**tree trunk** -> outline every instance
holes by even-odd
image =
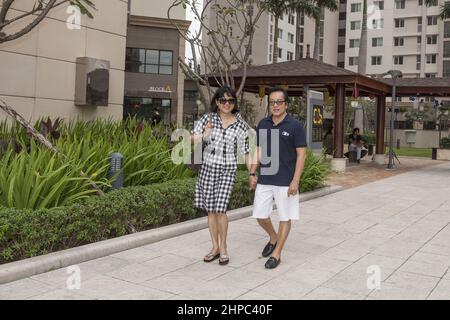
[[[274,64],[278,62],[278,42],[279,32],[278,28],[279,24],[279,16],[275,16],[274,37],[273,56],[273,62]]]
[[[317,17],[315,20],[315,36],[314,49],[313,58],[318,61],[319,61],[320,49],[320,17]]]
[[[358,73],[365,74],[366,74],[367,56],[367,22],[368,18],[367,13],[367,0],[364,0],[363,15],[361,34],[359,53],[358,69]]]
[[[368,18],[367,13],[367,0],[364,0],[363,9],[363,16],[361,34],[359,53],[358,69],[358,73],[362,74],[366,74],[367,58],[367,22]],[[360,129],[361,134],[364,134],[365,130],[364,125],[364,113],[361,107],[355,110],[354,126]]]

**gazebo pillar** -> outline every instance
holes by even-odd
[[[334,157],[331,163],[331,167],[333,171],[344,172],[346,167],[346,160],[344,157],[344,143],[344,126],[345,104],[345,84],[341,83],[336,83],[335,100],[334,125]]]
[[[386,102],[386,95],[382,94],[377,96],[377,105],[376,140],[376,152],[374,157],[374,161],[378,164],[385,164],[385,147],[384,138],[385,124]]]

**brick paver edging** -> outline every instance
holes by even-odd
[[[185,234],[203,229],[208,228],[207,217],[199,218],[172,225],[119,237],[69,249],[6,264],[0,265],[0,284],[7,283],[68,266],[103,257],[120,252]],[[310,192],[300,194],[300,202],[306,201],[337,192],[343,189],[341,186],[329,186]],[[252,206],[242,207],[228,212],[228,217],[230,221],[241,219],[251,216]]]

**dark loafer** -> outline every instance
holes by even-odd
[[[265,247],[264,248],[262,252],[262,256],[265,257],[266,257],[270,256],[276,247],[277,243],[273,244],[269,241]]]
[[[265,268],[269,269],[273,269],[277,267],[280,264],[281,260],[282,259],[277,259],[273,257],[270,257],[265,264]]]

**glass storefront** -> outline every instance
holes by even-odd
[[[162,123],[168,126],[171,122],[171,99],[147,98],[125,97],[124,100],[124,119],[135,116],[139,119],[143,119],[157,123]]]

